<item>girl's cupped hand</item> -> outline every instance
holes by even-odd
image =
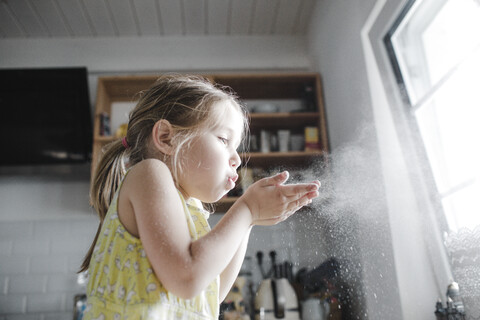
[[[289,173],[285,171],[273,176],[262,179],[251,185],[244,194],[236,202],[243,202],[248,208],[252,216],[252,225],[273,225],[285,220],[305,205],[311,203],[314,198],[318,197],[320,184],[318,180],[308,183],[285,184],[289,177]]]

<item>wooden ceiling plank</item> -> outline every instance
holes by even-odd
[[[21,38],[26,36],[26,32],[17,19],[15,15],[11,10],[6,2],[0,2],[0,29],[2,32],[3,37],[8,38]]]
[[[118,35],[120,37],[126,37],[139,35],[139,31],[135,22],[134,13],[130,4],[130,0],[107,0],[109,10],[110,10],[114,26],[116,26]]]
[[[160,16],[163,23],[163,27],[164,35],[180,35],[184,34],[182,19],[181,5],[179,0],[159,0]]]
[[[205,0],[197,0],[193,1],[184,1],[183,3],[185,23],[185,35],[198,35],[205,34],[206,30],[205,18],[206,14],[206,9]]]
[[[230,13],[229,13],[231,1],[225,0],[207,0],[207,14],[206,18],[207,22],[207,34],[212,35],[223,35],[227,34],[229,26],[228,27]]]
[[[231,15],[230,30],[230,34],[237,35],[248,35],[252,21],[252,14],[254,7],[254,0],[232,0],[231,10],[230,17]]]
[[[261,0],[256,2],[255,9],[253,15],[253,23],[251,33],[264,35],[271,34],[272,26],[274,22],[278,0]]]
[[[41,22],[33,7],[25,0],[17,0],[8,2],[11,9],[22,26],[23,27],[27,37],[38,38],[45,37],[49,36],[48,32],[45,27]]]
[[[69,27],[66,23],[65,17],[62,13],[61,9],[57,5],[54,0],[46,0],[42,1],[35,1],[30,3],[34,6],[38,15],[39,15],[41,20],[47,29],[50,37],[63,37],[72,36],[73,31]]]
[[[274,27],[273,33],[281,35],[291,35],[294,33],[294,29],[300,6],[301,1],[280,0],[278,11]]]
[[[111,37],[116,35],[113,23],[109,16],[108,10],[106,5],[105,0],[82,0],[84,3],[87,12],[91,20],[94,31],[95,36],[102,37]]]
[[[62,0],[60,1],[56,1],[65,18],[68,24],[72,31],[72,37],[87,37],[94,36],[92,23],[86,13],[82,3],[77,0]]]
[[[158,3],[154,0],[143,0],[139,1],[132,1],[133,6],[136,13],[140,36],[157,36],[163,33],[158,14]]]

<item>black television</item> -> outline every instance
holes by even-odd
[[[87,72],[86,68],[76,67],[72,68],[4,69],[0,69],[0,166],[33,165],[68,164],[88,162],[91,158],[92,140],[92,124],[88,86]]]

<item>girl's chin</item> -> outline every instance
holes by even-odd
[[[222,193],[217,194],[213,194],[208,197],[198,198],[197,199],[204,203],[207,203],[212,204],[217,202],[223,198],[229,191],[228,189],[227,191],[226,191]]]

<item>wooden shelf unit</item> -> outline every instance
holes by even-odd
[[[268,153],[254,152],[243,154],[241,158],[247,158],[249,167],[253,166],[268,169],[273,167],[292,168],[304,165],[321,158],[329,152],[325,114],[320,76],[315,73],[280,73],[276,74],[215,74],[203,75],[213,82],[230,87],[237,93],[241,100],[298,100],[303,99],[306,85],[313,88],[314,109],[307,112],[250,113],[250,128],[252,133],[256,134],[261,130],[272,130],[287,129],[294,133],[303,133],[304,127],[309,126],[318,127],[321,150],[307,152],[303,151],[273,152]],[[117,138],[110,136],[100,136],[101,117],[102,113],[111,114],[111,106],[113,102],[132,102],[136,100],[137,93],[148,88],[158,77],[158,75],[150,76],[121,76],[99,77],[98,84],[94,123],[94,136],[92,156],[92,170],[96,166],[103,147]],[[236,197],[225,197],[216,205],[217,211],[225,212],[234,202]]]

